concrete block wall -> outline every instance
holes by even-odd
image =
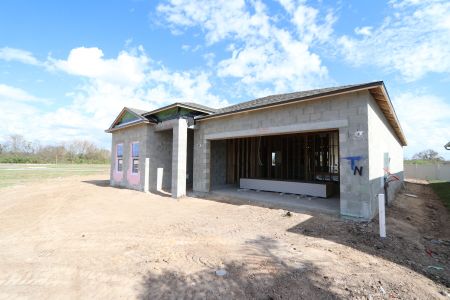
[[[172,130],[156,132],[153,125],[149,124],[143,124],[126,128],[113,132],[112,136],[110,185],[117,186],[143,191],[145,183],[145,158],[149,157],[149,187],[150,191],[156,191],[157,169],[162,167],[163,171],[163,176],[162,185],[164,190],[170,190],[172,173]],[[126,175],[129,170],[130,144],[138,140],[140,144],[140,180],[138,185],[134,185],[129,183]],[[122,143],[124,144],[123,152],[123,175],[122,180],[118,181],[114,180],[113,172],[116,165],[115,153],[116,145]]]
[[[377,194],[384,193],[385,159],[389,158],[388,166],[390,172],[400,178],[400,181],[390,182],[388,190],[388,200],[391,202],[400,188],[404,179],[403,150],[401,143],[398,139],[375,100],[371,97],[368,102],[368,109],[369,151],[369,170],[370,192],[370,201],[372,208],[372,213],[371,217],[375,216],[378,212],[378,207]]]
[[[450,162],[434,162],[427,164],[404,164],[404,174],[405,178],[411,178],[427,180],[435,180],[450,181]]]
[[[142,124],[115,131],[112,135],[112,142],[110,180],[110,186],[118,186],[143,191],[144,187],[145,174],[145,157],[147,157],[149,149],[148,144],[148,136],[151,129],[150,124]],[[129,182],[127,175],[130,170],[130,143],[138,141],[140,149],[139,168],[140,168],[139,173],[140,178],[139,180],[139,184],[133,184]],[[117,160],[116,159],[116,145],[123,143],[123,173],[122,180],[118,181],[114,179],[113,173],[116,167]]]
[[[372,214],[370,201],[368,160],[369,162],[368,141],[367,104],[371,96],[367,91],[355,93],[349,100],[336,99],[333,103],[335,107],[339,109],[340,116],[349,119],[348,127],[339,129],[340,185],[340,212],[342,216],[356,218],[369,219]],[[361,175],[355,171],[355,166],[363,171]],[[354,164],[353,169],[351,161],[354,158]]]
[[[314,131],[314,123],[323,131],[322,124],[329,124],[346,124],[328,128],[339,130],[340,146],[340,178],[341,200],[341,214],[347,216],[368,219],[373,215],[369,187],[368,160],[368,103],[371,98],[369,92],[364,91],[348,94],[301,102],[222,117],[203,120],[196,123],[198,128],[194,133],[194,191],[209,192],[211,185],[210,169],[211,165],[211,142],[210,137],[222,133],[229,133],[254,129],[264,134],[267,128],[296,128],[303,123],[309,131]],[[354,175],[349,161],[342,159],[349,156],[360,156],[361,158],[358,162],[358,167],[363,167],[362,176]]]
[[[193,182],[193,150],[194,136],[194,132],[192,129],[188,129],[187,139],[187,172],[186,170],[187,181],[186,179],[187,189],[192,188]]]
[[[226,160],[227,156],[226,147],[226,140],[212,140],[211,143],[211,188],[223,186],[226,184]]]
[[[194,131],[194,155],[193,178],[193,190],[200,192],[210,192],[210,141],[205,139],[204,138],[204,130],[198,129]]]
[[[143,191],[145,184],[145,158],[149,158],[149,190],[154,192],[158,190],[157,184],[158,178],[158,169],[162,169],[162,189],[166,191],[171,191],[174,197],[178,198],[184,195],[186,190],[186,177],[189,172],[193,178],[192,152],[193,136],[193,131],[188,136],[187,120],[183,119],[178,119],[161,123],[157,126],[152,124],[137,125],[113,132],[112,137],[112,153],[110,181],[112,186],[120,186]],[[127,177],[130,170],[130,144],[137,141],[140,145],[140,162],[139,183],[130,182]],[[114,171],[116,163],[115,154],[116,145],[120,143],[124,145],[122,178],[118,180],[114,176]],[[190,164],[187,165],[188,153],[189,151]],[[191,147],[190,151],[187,150],[188,142]]]

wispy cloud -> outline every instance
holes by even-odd
[[[450,2],[441,0],[409,1],[390,1],[392,13],[384,19],[380,26],[369,30],[362,28],[356,28],[355,32],[361,36],[355,37],[345,35],[339,38],[338,43],[340,50],[348,62],[356,66],[369,65],[376,65],[388,71],[398,71],[405,81],[415,81],[430,73],[443,73],[450,74]]]
[[[355,33],[359,35],[366,36],[370,36],[372,32],[370,31],[372,31],[372,27],[370,26],[366,26],[362,27],[356,27],[354,30]]]
[[[0,84],[0,101],[11,102],[33,102],[49,104],[50,102],[49,100],[37,97],[29,93],[22,89],[3,84]]]
[[[315,43],[323,42],[330,37],[335,19],[331,11],[323,15],[315,8],[305,5],[303,1],[281,1],[288,16],[288,20],[292,25],[290,30],[277,24],[276,17],[270,13],[262,1],[202,1],[174,0],[158,6],[158,11],[165,19],[172,30],[181,31],[188,27],[199,27],[205,34],[205,39],[207,46],[223,41],[227,43],[229,57],[218,61],[216,72],[219,77],[238,79],[241,84],[245,85],[245,90],[253,95],[303,89],[322,85],[328,81],[328,70],[323,64],[319,55],[311,50]]]
[[[34,65],[39,65],[42,63],[36,59],[31,52],[20,49],[13,48],[7,47],[2,47],[4,48],[0,48],[0,60],[11,61],[15,61],[27,64]]]

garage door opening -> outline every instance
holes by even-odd
[[[236,199],[272,207],[277,207],[295,210],[313,210],[330,213],[339,213],[339,134],[337,130],[327,131],[238,138],[211,141],[210,180],[210,189],[212,194],[217,196],[222,200]]]
[[[290,194],[305,195],[324,198],[339,195],[339,135],[337,130],[330,131],[302,133],[268,136],[260,136],[211,141],[211,190],[226,187],[231,187],[261,191],[277,192]]]

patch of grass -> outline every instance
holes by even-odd
[[[27,183],[34,182],[51,178],[63,177],[77,175],[87,175],[105,172],[109,170],[110,165],[100,165],[96,164],[94,165],[58,164],[59,165],[52,164],[0,164],[0,189],[9,186],[26,184]]]
[[[441,164],[446,162],[447,161],[431,160],[404,160],[404,164],[413,165],[431,165],[440,163]]]
[[[444,204],[448,209],[450,212],[450,182],[440,181],[430,181],[430,185],[438,196],[442,200]]]

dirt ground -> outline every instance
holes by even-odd
[[[449,214],[426,184],[408,182],[407,189],[388,210],[387,222],[388,236],[385,240],[379,240],[377,222],[357,223],[331,216],[305,212],[286,215],[286,211],[246,205],[238,205],[201,199],[187,198],[177,201],[163,195],[146,194],[107,186],[106,175],[90,175],[53,179],[24,186],[3,188],[0,193],[0,299],[32,298],[177,299],[281,299],[450,299],[450,237]],[[227,272],[224,276],[216,275],[218,270]]]

